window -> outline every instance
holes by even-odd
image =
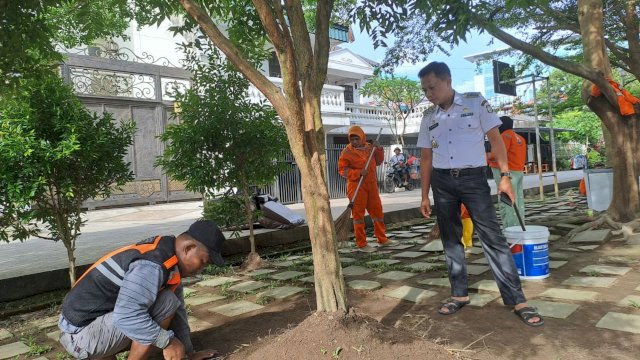
[[[280,78],[282,77],[281,72],[281,70],[279,62],[275,52],[272,52],[270,57],[268,61],[269,72],[269,76],[274,77]]]
[[[344,99],[346,103],[354,103],[354,90],[353,86],[349,85],[342,85],[342,86],[344,89]]]

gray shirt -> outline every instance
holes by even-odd
[[[114,310],[114,323],[128,338],[142,344],[152,344],[160,348],[166,347],[171,337],[175,335],[183,344],[187,352],[192,352],[193,348],[190,338],[190,330],[184,305],[182,284],[177,288],[175,293],[182,304],[177,310],[171,323],[171,330],[164,330],[151,318],[149,310],[154,303],[162,286],[163,272],[161,265],[145,260],[138,260],[131,263],[129,270],[125,273]],[[59,326],[65,333],[76,334],[82,329],[71,324],[61,314]]]
[[[461,94],[455,91],[453,105],[446,111],[439,106],[432,106],[423,113],[417,145],[419,147],[433,149],[433,167],[444,169],[481,167],[487,165],[484,144],[485,134],[490,130],[501,125],[501,121],[493,111],[487,100],[478,93],[469,93]]]

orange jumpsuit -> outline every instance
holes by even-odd
[[[386,231],[386,227],[384,223],[384,216],[378,188],[376,172],[376,167],[384,161],[384,150],[381,148],[375,148],[369,143],[365,142],[365,134],[359,126],[353,126],[349,129],[348,136],[357,135],[362,139],[363,147],[359,148],[355,148],[350,144],[342,151],[338,161],[338,173],[347,180],[347,197],[352,200],[361,175],[361,171],[364,167],[371,152],[373,150],[374,154],[368,168],[368,172],[364,178],[353,205],[352,214],[355,238],[357,247],[363,247],[367,245],[364,220],[365,210],[369,213],[374,225],[374,232],[378,243],[383,244],[387,242]]]

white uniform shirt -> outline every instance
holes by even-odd
[[[493,111],[487,100],[478,93],[470,93],[460,94],[454,91],[454,100],[452,106],[446,111],[439,106],[434,106],[424,111],[417,143],[418,147],[433,149],[433,167],[444,169],[481,167],[487,165],[484,144],[485,134],[490,130],[501,125],[501,121]]]

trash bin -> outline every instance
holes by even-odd
[[[609,169],[584,169],[584,176],[586,188],[587,203],[589,208],[598,211],[603,211],[608,208],[612,199],[613,187],[613,169],[607,168]]]

